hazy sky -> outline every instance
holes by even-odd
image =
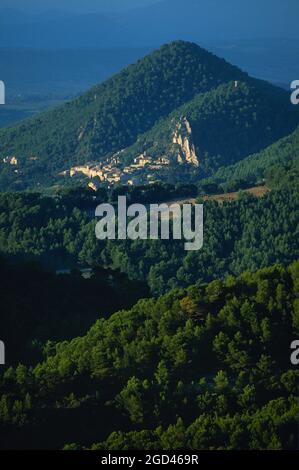
[[[0,10],[4,5],[13,9],[0,16],[0,47],[32,47],[49,48],[62,47],[66,48],[139,47],[155,46],[177,39],[201,42],[205,40],[218,40],[272,38],[299,38],[298,18],[299,10],[299,0],[0,0]],[[119,8],[125,8],[133,11],[120,12]]]
[[[79,11],[81,12],[118,10],[132,8],[156,3],[161,0],[1,0],[1,7],[16,8],[24,10],[34,10],[37,12],[56,9],[67,11]]]

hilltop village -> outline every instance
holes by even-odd
[[[79,175],[83,175],[89,179],[88,186],[95,191],[105,182],[109,185],[120,184],[132,186],[136,186],[146,184],[152,184],[168,177],[165,170],[169,170],[169,167],[185,166],[191,168],[195,168],[199,167],[199,161],[192,138],[192,132],[191,125],[185,116],[176,125],[173,133],[168,152],[158,157],[153,157],[146,151],[134,158],[131,164],[124,166],[122,157],[125,150],[118,151],[109,161],[98,163],[92,162],[82,165],[72,167],[68,170],[61,172],[60,176],[73,178]]]
[[[105,182],[111,185],[119,183],[119,184],[130,185],[137,185],[154,182],[157,179],[155,173],[160,171],[170,163],[168,158],[162,157],[158,160],[154,161],[152,157],[149,156],[145,153],[135,158],[132,164],[121,169],[121,165],[119,157],[114,157],[110,162],[100,163],[91,163],[74,167],[61,173],[60,176],[68,176],[72,178],[77,175],[83,175],[91,180],[88,184],[89,187],[95,190]]]

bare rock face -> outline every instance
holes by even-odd
[[[192,129],[190,123],[186,117],[183,117],[177,125],[173,135],[172,143],[179,147],[179,151],[177,160],[180,164],[185,162],[197,167],[199,166],[199,160],[196,154],[196,150],[193,142],[192,135]]]

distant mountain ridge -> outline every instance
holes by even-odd
[[[136,8],[126,12],[116,11],[110,14],[105,14],[99,9],[94,10],[87,4],[76,11],[68,9],[64,19],[60,11],[55,15],[39,15],[28,22],[29,12],[25,14],[22,23],[22,15],[17,12],[15,23],[13,15],[9,17],[10,23],[4,24],[0,31],[0,43],[5,47],[66,48],[94,47],[137,46],[146,46],[157,45],[174,40],[178,37],[178,30],[182,39],[194,41],[253,38],[299,38],[297,20],[299,6],[297,0],[184,0],[164,0],[152,5]],[[18,24],[18,28],[14,28],[14,24]]]
[[[193,43],[176,41],[162,47],[103,83],[94,87],[78,99],[12,127],[0,131],[1,188],[14,187],[24,188],[56,181],[58,173],[72,166],[92,161],[102,162],[139,141],[141,135],[151,130],[156,124],[178,110],[178,115],[188,113],[194,117],[193,133],[201,140],[201,148],[217,162],[211,168],[231,163],[260,150],[293,131],[299,121],[298,109],[290,104],[288,93],[263,81],[253,79],[236,67],[217,57]],[[233,145],[235,138],[237,143],[231,157],[223,147],[227,139]],[[7,158],[15,157],[18,168],[13,168],[2,161]],[[238,86],[234,92],[234,83]],[[204,93],[213,93],[205,97]],[[185,105],[186,109],[178,109]]]

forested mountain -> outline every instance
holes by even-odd
[[[162,48],[121,72],[97,87],[95,87],[81,97],[59,108],[7,130],[0,131],[0,155],[15,154],[21,159],[34,155],[39,157],[39,164],[53,171],[58,171],[75,163],[83,163],[91,159],[100,159],[110,152],[115,152],[133,143],[139,134],[151,128],[158,119],[167,115],[177,107],[194,97],[198,93],[208,91],[223,82],[246,77],[241,71],[221,60],[194,44],[177,42]]]
[[[192,43],[177,41],[161,48],[100,85],[93,88],[81,97],[62,106],[12,127],[0,131],[1,189],[25,187],[56,181],[59,172],[75,164],[81,164],[91,160],[98,162],[135,143],[139,136],[150,129],[160,120],[166,117],[182,105],[187,105],[178,112],[188,112],[194,121],[194,135],[203,141],[197,144],[206,158],[211,157],[211,169],[217,164],[231,163],[261,149],[294,130],[299,120],[298,110],[290,104],[287,92],[261,81],[250,78],[240,70]],[[17,168],[2,161],[4,157],[16,157],[18,164]],[[233,99],[233,91],[228,84],[233,81],[242,82]],[[213,144],[220,137],[220,142],[229,139],[225,149]],[[239,143],[232,148],[232,155],[228,156],[228,146],[235,140]],[[212,125],[207,133],[208,124],[213,123],[213,117],[218,126]],[[215,91],[205,98],[204,93]],[[254,132],[259,138],[251,139]]]
[[[45,360],[34,367],[17,366],[0,373],[0,410],[1,448],[63,448],[73,449],[106,441],[93,447],[100,449],[236,449],[295,449],[297,444],[298,388],[298,371],[291,367],[289,360],[290,344],[299,327],[298,304],[298,261],[287,268],[277,265],[253,274],[244,273],[239,279],[231,276],[224,281],[217,280],[207,285],[200,284],[184,290],[175,290],[156,300],[143,300],[130,310],[118,312],[106,320],[100,318],[85,336],[54,345],[47,345]]]
[[[293,125],[296,109],[293,113],[286,99],[286,94],[273,86],[260,82],[257,87],[257,82],[252,79],[247,82],[235,81],[220,85],[209,92],[196,95],[193,99],[174,111],[167,119],[159,121],[151,130],[139,137],[137,142],[122,153],[122,158],[132,159],[141,153],[145,152],[149,155],[157,157],[163,155],[169,156],[172,160],[176,159],[178,152],[178,146],[173,143],[173,138],[178,127],[184,118],[190,127],[190,134],[202,175],[214,171],[217,167],[230,164],[240,160],[261,148],[265,148],[276,140],[278,135],[286,135]],[[283,123],[281,118],[284,113],[285,119]],[[280,112],[276,113],[279,106]]]

